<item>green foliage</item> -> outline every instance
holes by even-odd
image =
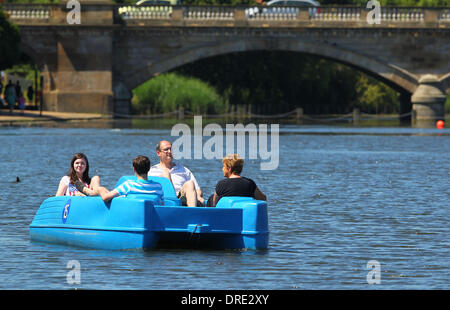
[[[382,6],[423,6],[427,7],[440,6],[450,6],[450,0],[378,0]],[[229,5],[234,6],[234,5],[257,4],[256,0],[182,0],[182,5]],[[366,6],[369,0],[317,0],[322,5],[349,5]]]
[[[181,0],[181,5],[217,5],[228,6],[243,5],[250,4],[254,5],[257,4],[255,0]],[[136,0],[114,0],[115,3],[132,4],[136,3]]]
[[[378,0],[381,6],[408,6],[413,7],[417,6],[422,7],[449,6],[450,6],[450,0]],[[317,0],[322,5],[351,5],[362,6],[366,7],[369,0]]]
[[[378,0],[382,6],[450,6],[450,0]],[[256,4],[257,0],[181,0],[182,5],[223,5],[230,6],[251,4]],[[323,5],[352,5],[365,6],[369,0],[318,0],[319,3]],[[37,3],[41,4],[50,3],[59,3],[61,0],[4,0],[3,3]],[[111,2],[122,4],[134,4],[137,0],[111,0]]]
[[[355,105],[359,107],[362,112],[374,114],[387,113],[400,113],[400,94],[396,92],[385,84],[379,82],[374,79],[362,74],[361,74],[356,85],[356,91],[358,95],[357,103]]]
[[[151,113],[156,114],[170,112],[176,110],[180,107],[193,112],[198,112],[204,114],[216,114],[225,113],[227,106],[218,94],[213,87],[195,78],[189,78],[173,73],[168,73],[154,78],[137,87],[133,92],[137,99],[133,101],[133,109],[135,113],[142,114],[146,114]]]
[[[382,6],[450,6],[450,0],[378,0]],[[257,4],[256,0],[182,0],[183,5],[242,5],[249,4]],[[317,0],[322,5],[349,5],[366,6],[369,0]],[[268,0],[263,2],[268,2]]]
[[[243,5],[250,4],[255,5],[257,1],[253,0],[182,0],[182,4],[185,5],[215,5],[230,6]]]
[[[42,4],[55,4],[60,2],[60,0],[5,0],[4,3],[14,3],[21,4],[25,3]]]
[[[0,70],[3,70],[11,66],[16,63],[19,59],[20,54],[19,50],[20,40],[20,35],[18,27],[7,20],[5,15],[0,6]]]
[[[9,76],[9,74],[18,75],[23,77],[29,80],[33,81],[34,79],[35,72],[34,65],[33,65],[29,63],[21,63],[15,65],[10,68],[6,69],[5,71]]]
[[[442,6],[450,6],[450,0],[378,0],[382,6],[423,6],[427,7]],[[226,6],[245,5],[256,5],[258,1],[254,0],[181,0],[182,5],[222,5]],[[369,0],[317,0],[322,5],[347,5],[366,6]],[[117,3],[121,3],[134,4],[137,0],[113,0]],[[13,1],[21,1],[25,2],[34,0],[10,0]],[[37,0],[40,1],[52,1],[50,0]],[[269,2],[267,0],[263,2]]]
[[[293,52],[281,52],[256,51],[250,52],[229,54],[203,59],[176,69],[180,74],[196,77],[209,83],[215,87],[228,103],[240,105],[251,105],[254,113],[266,114],[287,112],[301,106],[306,114],[321,114],[350,113],[355,105],[360,107],[363,112],[366,107],[370,112],[381,111],[388,113],[397,112],[399,107],[398,94],[387,86],[376,80],[368,77],[355,69],[332,61],[305,54]]]

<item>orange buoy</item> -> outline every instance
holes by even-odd
[[[443,129],[445,124],[443,120],[438,120],[436,123],[437,130],[438,129]]]

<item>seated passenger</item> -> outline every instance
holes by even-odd
[[[85,196],[84,194],[78,191],[75,185],[76,181],[82,182],[86,187],[90,189],[94,189],[100,186],[100,180],[99,176],[95,176],[90,179],[89,172],[89,163],[87,158],[85,154],[81,153],[76,153],[72,158],[69,171],[67,175],[61,178],[57,192],[55,196]]]
[[[210,196],[207,202],[207,207],[215,207],[220,199],[227,196],[233,196],[252,197],[258,200],[266,200],[267,198],[265,194],[260,191],[253,180],[240,175],[242,171],[244,162],[237,154],[230,154],[222,159],[223,165],[222,169],[225,179],[218,182],[215,188],[214,194]]]
[[[160,196],[162,202],[164,198],[161,184],[149,180],[147,175],[150,168],[150,161],[148,157],[139,155],[134,159],[132,164],[134,173],[138,180],[127,180],[111,191],[107,190],[105,187],[99,187],[95,190],[92,190],[86,187],[80,182],[76,182],[77,189],[87,195],[100,195],[104,201],[108,201],[117,196],[132,194],[155,194]]]
[[[198,206],[204,207],[204,200],[202,191],[196,180],[193,173],[187,168],[180,164],[173,162],[172,144],[168,141],[164,140],[159,142],[156,147],[156,154],[160,159],[160,163],[151,167],[149,172],[149,176],[167,177],[173,186],[178,198],[181,200],[183,206],[195,207]]]

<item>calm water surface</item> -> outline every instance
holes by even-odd
[[[170,130],[136,129],[0,128],[0,288],[7,289],[206,289],[449,289],[450,269],[449,257],[450,179],[450,130],[399,128],[356,128],[301,126],[280,126],[280,166],[275,171],[259,171],[260,160],[247,160],[242,174],[253,179],[268,196],[270,239],[268,251],[155,250],[151,251],[110,251],[90,250],[30,242],[29,225],[42,201],[55,193],[61,176],[66,173],[72,154],[83,151],[89,158],[92,174],[101,175],[103,185],[111,189],[120,176],[132,174],[131,159],[138,154],[148,155],[155,163],[154,145],[161,139],[170,137]],[[206,196],[211,194],[217,181],[222,178],[220,160],[182,160],[195,174]],[[376,259],[381,265],[381,285],[367,285],[367,262]],[[81,263],[81,285],[67,284],[67,264],[72,259]],[[15,183],[17,176],[22,182]]]

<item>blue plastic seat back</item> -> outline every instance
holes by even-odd
[[[251,197],[250,197],[228,196],[226,197],[222,197],[219,201],[216,206],[216,208],[222,208],[235,207],[239,206],[240,207],[248,203],[257,202],[259,202],[258,201]]]
[[[154,182],[161,184],[165,198],[176,198],[177,200],[177,196],[174,188],[170,180],[164,177],[149,176],[148,179]]]

